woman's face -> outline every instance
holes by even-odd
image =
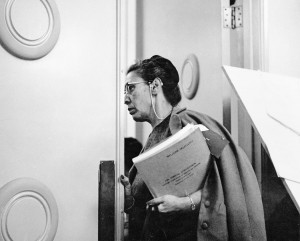
[[[151,101],[150,96],[149,87],[148,83],[133,71],[127,74],[126,79],[125,90],[126,88],[127,92],[125,95],[124,102],[128,107],[129,112],[132,116],[134,120],[139,122],[146,121],[150,122],[151,106]]]

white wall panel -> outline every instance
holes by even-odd
[[[268,54],[269,52],[268,60],[269,72],[279,74],[291,76],[300,78],[300,70],[299,66],[300,58],[300,48],[299,44],[300,40],[300,30],[299,26],[300,18],[300,2],[297,0],[289,0],[284,2],[277,0],[268,0],[267,3],[266,15],[268,28],[266,33],[268,37]]]
[[[0,187],[10,180],[20,177],[31,177],[40,180],[52,191],[57,201],[60,216],[56,240],[72,241],[91,240],[97,240],[98,188],[98,165],[100,160],[115,160],[116,150],[116,18],[116,1],[94,1],[84,2],[77,0],[63,0],[57,2],[61,23],[61,31],[57,44],[49,54],[39,60],[29,61],[19,59],[11,55],[0,46]]]

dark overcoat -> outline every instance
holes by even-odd
[[[222,125],[212,118],[207,115],[184,109],[177,109],[173,111],[170,121],[170,129],[173,134],[188,123],[201,124],[230,142],[222,151],[219,158],[214,158],[213,162],[202,192],[198,222],[198,226],[197,233],[199,241],[227,240],[234,241],[262,241],[266,240],[264,216],[261,194],[256,177],[250,162],[243,150],[236,144],[227,130]]]

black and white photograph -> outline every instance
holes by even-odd
[[[300,241],[300,94],[300,0],[294,0],[71,0],[0,0],[0,241]]]

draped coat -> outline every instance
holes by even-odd
[[[203,188],[198,219],[197,234],[198,241],[203,241],[207,240],[211,241],[216,240],[223,241],[227,240],[234,241],[262,241],[266,240],[264,215],[261,195],[256,176],[249,160],[245,153],[235,142],[227,130],[222,125],[212,118],[204,114],[185,109],[175,109],[171,116],[169,124],[172,134],[175,133],[188,123],[201,124],[210,130],[216,133],[227,140],[228,144],[222,150],[219,155],[214,156],[212,165]]]

